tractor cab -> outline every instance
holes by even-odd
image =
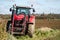
[[[35,10],[33,8],[29,7],[20,6],[12,5],[14,6],[10,8],[10,11],[12,11],[11,21],[12,20],[14,15],[18,16],[19,18],[20,15],[28,16],[28,18],[30,18],[31,10],[34,10],[31,12],[35,12]],[[24,16],[21,16],[19,19],[22,17]]]

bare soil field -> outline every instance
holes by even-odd
[[[56,29],[60,29],[60,19],[49,19],[51,20],[43,19],[36,19],[36,28],[44,27],[48,27]]]

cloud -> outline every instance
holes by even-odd
[[[0,13],[9,13],[9,8],[14,4],[16,4],[20,6],[30,6],[32,3],[37,12],[50,12],[50,9],[50,8],[54,8],[52,9],[51,10],[54,10],[51,12],[55,12],[56,10],[56,12],[60,12],[60,0],[0,0]],[[58,10],[59,11],[57,11],[57,10]]]
[[[44,0],[47,2],[59,2],[60,0]]]

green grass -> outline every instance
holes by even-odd
[[[59,38],[59,36],[57,37],[58,32],[59,34],[59,30],[55,30],[47,31],[43,32],[43,31],[37,29],[35,32],[34,36],[32,37],[34,38],[30,38],[28,35],[24,36],[17,36],[15,37],[19,40],[44,40],[49,38],[55,38],[53,37]],[[53,39],[53,40],[54,40],[55,39]]]
[[[60,40],[60,32],[56,37],[52,38],[55,40]]]
[[[54,37],[49,37],[44,40],[60,40],[60,32],[54,35],[57,35]]]
[[[49,31],[45,31],[45,32],[38,29],[37,28],[34,34],[33,38],[31,38],[27,35],[23,36],[19,36],[13,37],[13,36],[6,33],[6,28],[5,30],[6,26],[5,28],[6,23],[3,19],[3,22],[0,22],[0,40],[5,40],[11,38],[9,39],[15,40],[13,39],[22,40],[60,40],[60,30],[54,29]],[[59,24],[58,28],[59,26],[60,28],[60,24],[59,23],[55,23],[58,24]],[[53,28],[55,28],[58,26],[55,27]],[[58,22],[60,22],[59,20]],[[38,22],[39,22],[39,21],[38,20]],[[37,23],[36,22],[36,24],[37,24]],[[39,25],[40,25],[40,24],[39,23]],[[7,39],[7,37],[8,37],[8,38]],[[55,26],[55,24],[54,25]]]

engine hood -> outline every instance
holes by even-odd
[[[25,17],[24,16],[23,14],[18,15],[14,14],[14,20],[21,20]]]

